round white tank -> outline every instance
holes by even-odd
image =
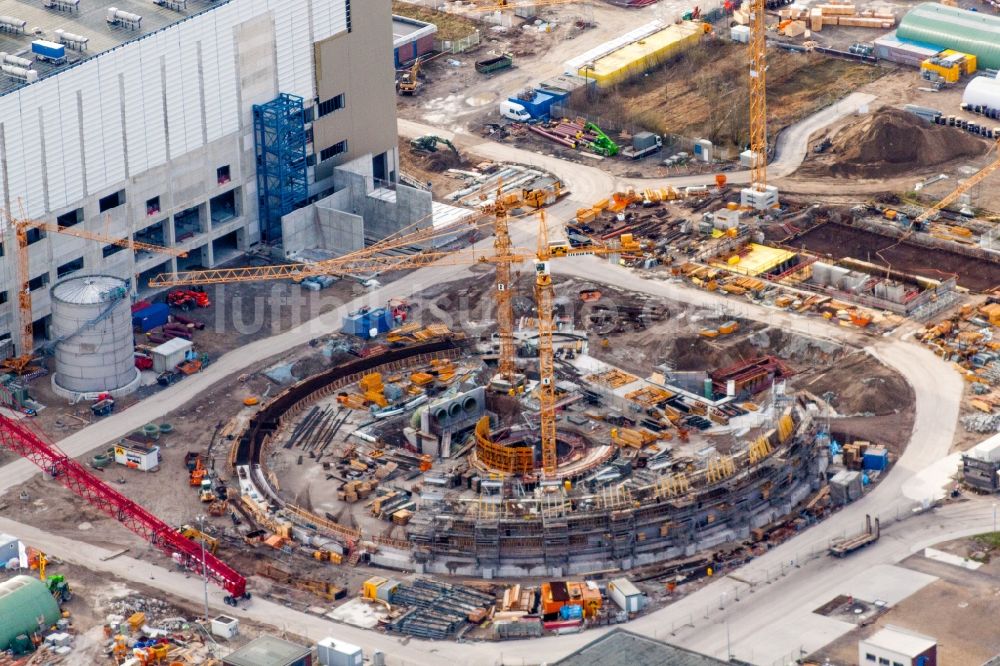
[[[139,374],[134,361],[134,345],[129,294],[126,282],[120,278],[109,276],[87,276],[67,279],[56,284],[51,290],[51,337],[55,344],[55,360],[56,370],[52,380],[54,391],[65,396],[108,392],[115,396],[133,392],[139,386]]]
[[[978,76],[970,81],[967,85],[964,92],[962,102],[974,106],[987,106],[993,109],[1000,109],[1000,80],[984,76]]]

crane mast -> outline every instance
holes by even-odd
[[[751,187],[758,192],[763,192],[767,184],[767,151],[766,64],[765,0],[752,0],[750,10],[750,109],[750,148],[752,152]]]
[[[749,75],[749,105],[751,180],[750,185],[741,191],[741,206],[763,211],[778,206],[778,191],[774,186],[768,185],[767,178],[768,145],[767,120],[766,81],[767,64],[766,51],[765,0],[751,0],[750,8]]]
[[[33,310],[30,286],[29,258],[27,230],[25,226],[18,224],[8,215],[8,219],[14,227],[17,244],[17,255],[18,274],[17,278],[19,286],[18,295],[18,302],[20,325],[20,340],[21,346],[18,357],[10,360],[12,367],[19,374],[23,373],[33,359]]]
[[[494,247],[496,263],[496,292],[497,320],[500,345],[499,374],[513,390],[516,385],[516,357],[513,333],[513,310],[511,289],[512,285],[512,250],[509,232],[509,216],[506,206],[502,200],[502,185],[498,184],[497,194],[493,208],[495,217],[494,230]]]
[[[557,448],[555,402],[555,381],[553,335],[553,288],[549,261],[552,255],[548,242],[545,217],[543,212],[540,217],[538,237],[538,247],[535,266],[535,292],[538,318],[538,343],[539,377],[538,396],[540,407],[540,434],[543,472],[545,476],[553,476],[557,469]]]
[[[21,422],[0,414],[0,448],[13,452],[29,460],[95,509],[112,518],[175,561],[194,573],[204,573],[218,585],[227,591],[226,603],[235,606],[239,599],[249,599],[245,577],[212,554],[205,553],[194,543],[144,508],[95,477],[81,464]]]

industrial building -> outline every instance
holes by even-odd
[[[428,55],[434,50],[437,27],[433,24],[402,16],[392,15],[394,63],[397,69],[410,64],[415,60]]]
[[[101,273],[123,279],[132,293],[142,290],[152,276],[180,269],[217,266],[263,241],[278,255],[286,254],[283,217],[312,200],[323,199],[325,206],[359,212],[376,185],[389,193],[364,211],[384,224],[368,233],[376,236],[395,222],[397,166],[394,84],[390,55],[392,38],[389,4],[345,0],[231,1],[191,0],[154,4],[123,0],[114,11],[91,0],[80,0],[71,12],[9,0],[0,0],[0,13],[13,22],[0,33],[0,50],[15,59],[0,77],[0,205],[15,216],[98,235],[98,242],[30,228],[27,235],[35,340],[48,336],[53,303],[48,287],[69,276]],[[14,231],[6,224],[0,268],[0,341],[20,326],[15,287],[20,282]],[[107,241],[126,238],[187,251],[186,257],[130,250]],[[429,193],[419,210],[430,210]],[[40,39],[55,46],[32,46]],[[364,215],[351,217],[363,227]]]
[[[28,576],[20,575],[0,583],[0,651],[12,648],[19,636],[32,634],[55,623],[62,615],[55,599],[43,582]]]
[[[981,492],[992,493],[1000,491],[1000,435],[996,435],[981,442],[962,455],[962,477],[965,484]]]
[[[892,626],[888,626],[858,644],[858,663],[864,666],[871,664],[888,664],[892,666],[937,666],[937,642],[931,638]]]
[[[980,69],[1000,69],[1000,18],[981,12],[970,11],[937,3],[922,3],[913,8],[902,18],[896,31],[896,37],[904,42],[935,46],[942,50],[949,49],[977,56]]]
[[[614,629],[553,664],[553,666],[658,666],[668,664],[672,666],[721,666],[740,662],[724,661],[621,629]]]

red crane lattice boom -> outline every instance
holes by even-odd
[[[143,507],[123,495],[90,473],[82,465],[22,423],[0,413],[0,448],[12,451],[32,462],[90,505],[118,522],[193,572],[201,574],[203,562],[208,577],[229,593],[225,601],[233,606],[239,598],[249,598],[244,577],[211,553],[203,552],[200,545],[188,539]]]

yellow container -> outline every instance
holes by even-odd
[[[577,71],[579,76],[595,81],[599,87],[609,87],[644,73],[697,43],[704,32],[699,23],[685,21],[679,24],[672,25],[596,60],[593,64]]]

